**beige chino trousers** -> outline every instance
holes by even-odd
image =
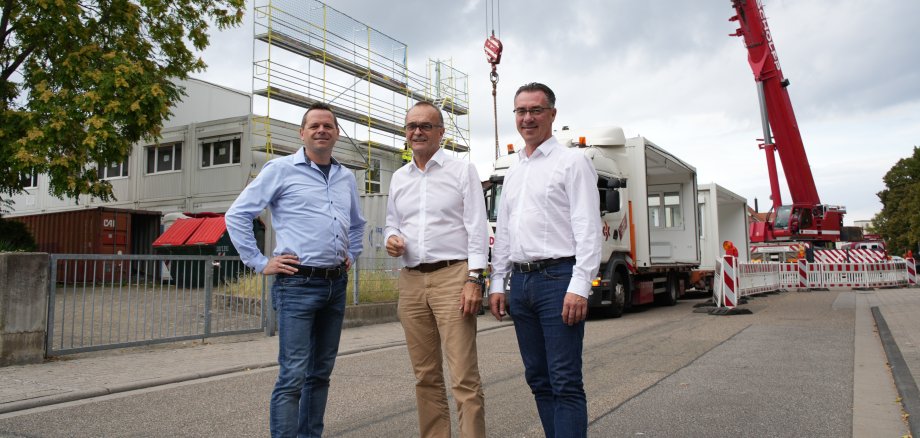
[[[399,292],[398,315],[405,332],[407,347],[417,381],[416,390],[420,436],[424,438],[435,437],[451,437],[450,411],[448,406],[443,372],[442,349],[446,358],[451,380],[451,385],[459,416],[460,437],[485,437],[484,400],[478,365],[476,342],[476,315],[463,316],[460,307],[461,291],[468,276],[468,263],[458,263],[430,273],[402,269],[398,281]]]

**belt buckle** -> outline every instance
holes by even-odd
[[[525,262],[520,264],[520,269],[522,273],[529,273],[534,271],[537,270],[534,263],[530,262]]]

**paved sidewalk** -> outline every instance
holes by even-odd
[[[252,369],[277,366],[278,341],[276,337],[266,337],[262,334],[232,338],[212,338],[203,343],[196,341],[195,346],[185,347],[181,343],[158,345],[145,350],[129,352],[108,351],[62,358],[41,364],[14,366],[0,368],[0,414],[60,403]],[[405,344],[404,333],[398,322],[343,329],[340,346],[340,356]],[[498,323],[489,313],[478,318],[479,332],[511,325],[510,319]]]
[[[895,345],[887,345],[886,350],[890,347],[895,348],[902,358],[892,357],[889,350],[887,358],[897,386],[898,395],[905,414],[910,420],[910,433],[915,437],[920,437],[920,393],[917,386],[920,381],[920,288],[894,289],[876,290],[872,306],[877,307]],[[882,324],[878,324],[880,333],[883,329]],[[881,332],[883,342],[887,337]]]

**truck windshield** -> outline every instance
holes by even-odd
[[[784,229],[788,228],[790,215],[791,213],[792,207],[790,204],[785,206],[781,206],[777,209],[776,213],[776,217],[774,223],[774,228],[780,229]]]
[[[492,186],[485,191],[485,198],[488,216],[488,220],[491,222],[497,221],[498,210],[502,189],[502,181],[493,181]]]

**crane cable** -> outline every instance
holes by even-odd
[[[494,115],[495,143],[495,157],[497,160],[500,154],[498,131],[497,106],[497,85],[499,78],[497,70],[497,66],[500,62],[503,47],[501,42],[496,35],[495,30],[496,15],[498,15],[499,29],[499,36],[500,34],[500,0],[491,0],[491,7],[487,7],[486,13],[487,31],[487,36],[489,33],[489,13],[491,9],[492,24],[491,33],[484,42],[484,50],[488,61],[491,65],[490,80],[492,84],[493,107]]]

